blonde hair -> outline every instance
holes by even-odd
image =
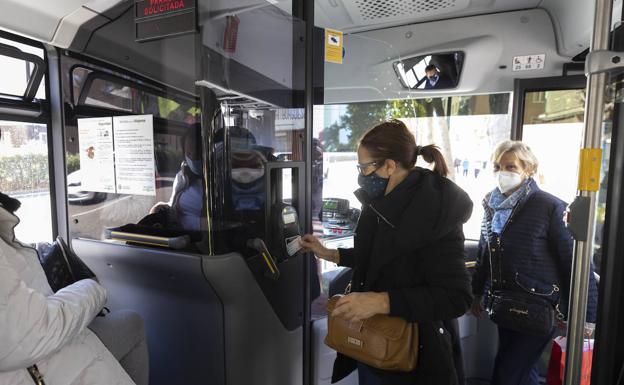
[[[507,140],[502,142],[497,145],[492,155],[491,161],[499,163],[503,155],[510,152],[514,154],[519,160],[523,167],[530,176],[534,175],[537,171],[539,163],[536,157],[528,145],[520,141]]]

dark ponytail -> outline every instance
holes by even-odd
[[[447,176],[449,171],[444,158],[438,147],[433,144],[421,147],[416,145],[414,136],[402,121],[394,119],[389,121],[379,124],[367,132],[360,141],[360,145],[366,148],[375,160],[382,160],[391,159],[397,162],[404,168],[409,169],[414,167],[419,155],[428,163],[435,163],[434,171],[443,176]]]
[[[419,147],[420,150],[419,153],[427,163],[434,163],[434,167],[433,171],[439,174],[445,178],[448,174],[449,170],[445,160],[438,146],[431,144],[423,147]]]

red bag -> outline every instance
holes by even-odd
[[[546,380],[548,385],[562,385],[565,373],[566,345],[567,341],[566,337],[556,337],[553,343],[551,353]],[[580,385],[590,385],[593,349],[594,339],[585,340],[583,349],[583,353],[581,373],[581,380]]]

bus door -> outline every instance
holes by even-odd
[[[568,203],[572,202],[577,194],[577,179],[579,164],[579,150],[583,145],[583,136],[586,92],[586,83],[587,79],[585,75],[528,79],[517,79],[515,83],[513,107],[512,139],[521,140],[529,145],[539,160],[539,166],[535,178],[540,188],[554,195]],[[603,249],[603,238],[606,213],[607,189],[614,105],[613,100],[615,93],[607,91],[615,88],[615,83],[607,90],[604,108],[601,146],[602,152],[600,184],[597,200],[594,240],[594,252],[591,260],[597,281],[600,282],[600,278]],[[551,349],[545,349],[544,361]]]
[[[540,188],[554,195],[568,203],[572,202],[577,192],[577,180],[579,160],[578,150],[582,147],[585,106],[586,78],[583,74],[572,76],[528,79],[516,79],[513,106],[512,139],[521,140],[529,145],[539,160],[538,172],[535,178]],[[606,174],[611,133],[611,122],[613,111],[613,101],[608,101],[605,106],[602,141],[603,158],[602,162],[601,193],[602,198],[598,210],[595,240],[594,267],[599,274],[601,256],[602,230],[605,216]]]
[[[586,78],[583,74],[574,76],[527,79],[516,79],[514,93],[512,131],[512,139],[521,140],[529,145],[539,160],[539,166],[536,179],[541,188],[569,203],[575,198],[577,183],[578,151],[582,143]]]

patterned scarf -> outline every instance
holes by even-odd
[[[504,228],[517,204],[526,197],[529,191],[527,187],[531,180],[531,178],[527,178],[517,190],[509,196],[507,198],[497,187],[491,192],[490,197],[487,203],[488,207],[494,210],[494,214],[491,220],[491,231],[494,233],[500,234]]]

